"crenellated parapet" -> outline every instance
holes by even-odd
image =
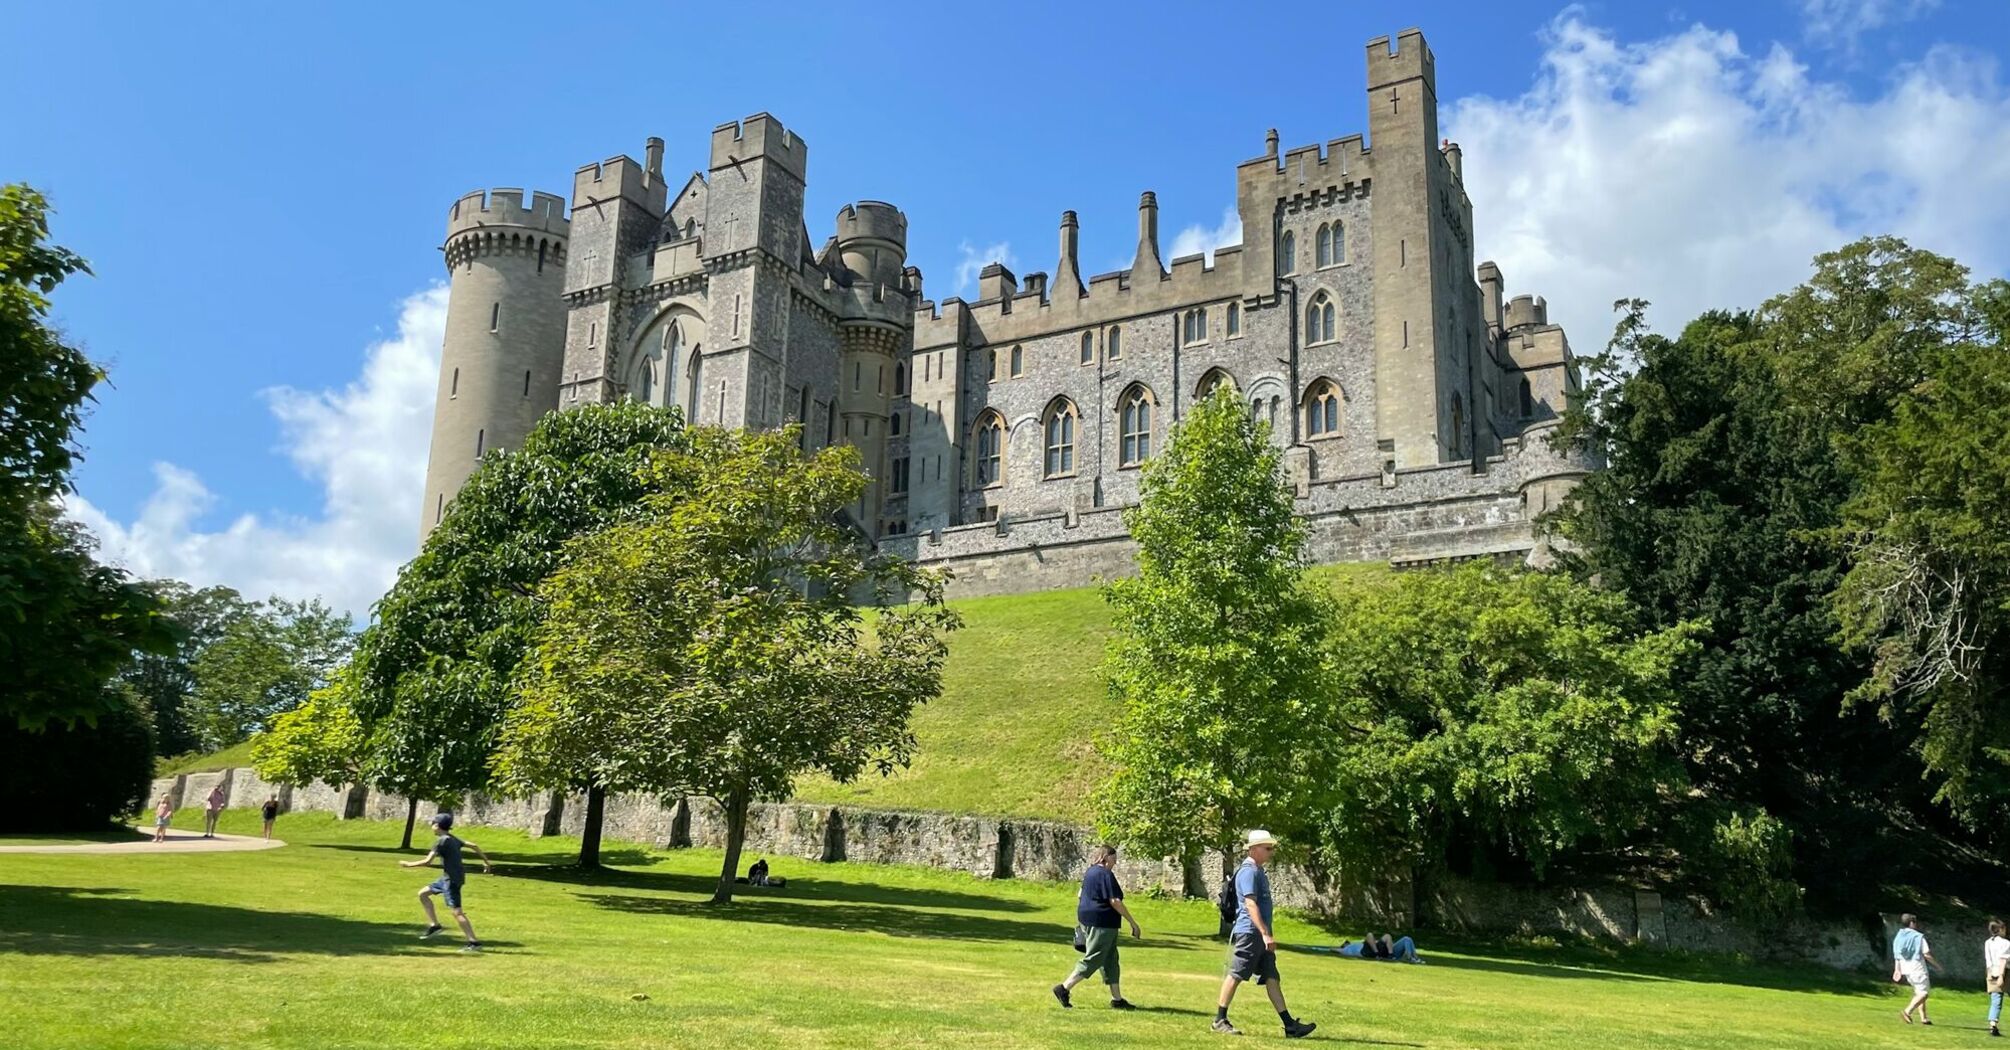
[[[487,255],[509,255],[540,259],[552,264],[563,264],[570,228],[563,199],[548,193],[534,192],[527,207],[522,189],[502,188],[470,192],[455,202],[450,209],[447,237],[443,250],[448,268],[465,267],[472,259]]]

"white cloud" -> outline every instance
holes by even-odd
[[[1808,38],[1818,44],[1854,52],[1864,34],[1888,26],[1912,20],[1937,7],[1940,0],[1802,0],[1801,8]]]
[[[955,291],[960,294],[970,290],[984,267],[996,261],[1017,273],[1017,261],[1008,242],[999,242],[979,249],[966,239],[959,246],[960,258],[955,270],[956,280]]]
[[[1708,307],[1749,307],[1805,278],[1812,256],[1867,234],[1894,233],[1988,274],[2001,274],[2010,260],[2010,125],[2010,101],[1990,60],[1950,47],[1933,48],[1861,97],[1835,82],[1817,80],[1782,46],[1756,56],[1743,53],[1735,35],[1698,26],[1644,43],[1623,43],[1570,11],[1548,28],[1540,73],[1529,90],[1515,99],[1466,98],[1447,107],[1445,127],[1464,150],[1464,172],[1474,205],[1478,256],[1500,261],[1510,290],[1543,293],[1581,350],[1601,347],[1611,330],[1611,302],[1639,295],[1655,303],[1650,320],[1672,329]]]
[[[1174,238],[1169,258],[1176,259],[1197,253],[1205,253],[1208,263],[1212,263],[1216,249],[1240,245],[1242,237],[1242,223],[1234,205],[1224,208],[1221,224],[1212,228],[1202,225],[1191,225],[1181,230]]]
[[[197,522],[217,499],[197,474],[170,463],[155,463],[156,487],[132,522],[118,522],[81,496],[68,500],[68,513],[98,535],[105,556],[144,577],[175,577],[198,585],[227,584],[256,599],[275,594],[294,599],[320,595],[361,622],[416,549],[422,490],[446,309],[446,288],[439,285],[402,302],[395,336],[367,347],[360,377],[339,389],[308,391],[279,386],[261,395],[280,426],[282,447],[299,472],[322,487],[322,504],[316,516],[242,514],[218,530],[202,531]]]

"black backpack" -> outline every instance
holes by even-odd
[[[1236,876],[1230,875],[1223,880],[1215,901],[1222,921],[1226,924],[1233,924],[1241,910],[1240,900],[1236,890]]]

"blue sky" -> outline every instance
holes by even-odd
[[[28,180],[53,198],[57,239],[89,257],[96,272],[58,294],[60,323],[113,373],[88,424],[76,511],[134,570],[333,599],[359,613],[415,545],[436,308],[445,209],[467,189],[513,185],[565,193],[574,167],[664,137],[672,173],[699,168],[713,124],[767,109],[810,142],[810,230],[821,241],[839,204],[864,196],[896,202],[910,217],[910,255],[935,299],[958,293],[958,272],[1002,254],[1021,272],[1052,269],[1058,212],[1078,210],[1087,268],[1129,265],[1138,191],[1157,191],[1167,250],[1232,242],[1233,171],[1276,125],[1287,147],[1363,131],[1363,45],[1370,38],[1421,24],[1437,56],[1444,129],[1465,145],[1480,256],[1501,259],[1511,287],[1545,293],[1583,350],[1603,342],[1606,308],[1619,293],[1654,298],[1673,321],[1706,305],[1746,305],[1795,281],[1811,253],[1865,232],[1896,231],[1999,275],[2010,261],[2010,121],[2010,4],[1997,0],[1749,0],[1740,4],[1328,3],[1258,5],[975,4],[956,12],[857,5],[220,5],[38,4],[8,12],[0,92],[17,101],[0,153],[0,180]]]

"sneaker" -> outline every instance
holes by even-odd
[[[1218,1034],[1241,1036],[1242,1032],[1238,1029],[1226,1018],[1217,1018],[1212,1025],[1212,1031]]]
[[[1110,1005],[1112,1009],[1124,1011],[1130,1011],[1138,1009],[1135,1005],[1122,998],[1112,999]]]
[[[1053,994],[1063,1008],[1072,1008],[1071,995],[1070,990],[1063,985],[1057,983],[1052,989]]]
[[[425,928],[420,937],[422,940],[431,938],[443,931],[443,926],[436,924],[432,924]]]
[[[1317,1027],[1317,1023],[1300,1021],[1284,1027],[1285,1037],[1289,1039],[1303,1038],[1311,1034]]]
[[[465,944],[461,950],[464,953],[477,953],[482,951],[482,945],[477,941],[470,941]]]

